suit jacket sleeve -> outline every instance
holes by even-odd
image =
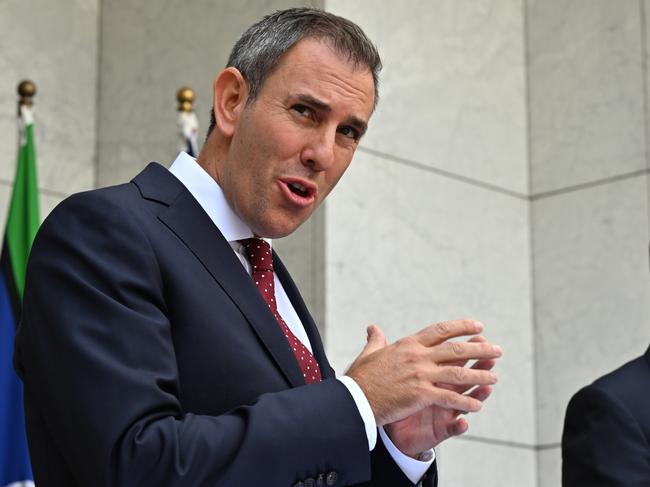
[[[564,487],[581,487],[595,485],[638,487],[650,485],[650,448],[637,421],[621,401],[594,385],[584,388],[575,395],[570,402],[567,410],[562,441],[562,478]]]
[[[51,485],[42,457],[62,456],[76,484],[134,486],[148,485],[235,486],[251,482],[271,486],[287,486],[321,471],[337,471],[337,485],[351,485],[370,479],[370,463],[363,423],[348,390],[337,380],[261,395],[254,404],[238,407],[225,414],[213,416],[188,413],[183,409],[170,322],[166,318],[165,286],[151,246],[134,215],[95,192],[65,200],[44,223],[35,242],[29,264],[23,318],[16,340],[16,366],[25,383],[28,429],[38,421],[45,427],[30,433],[30,450],[42,459],[34,464],[36,476],[44,486]],[[56,452],[40,451],[44,434]],[[379,480],[372,485],[388,485]]]

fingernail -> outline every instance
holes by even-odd
[[[502,349],[501,347],[497,345],[493,345],[493,348],[494,352],[499,354],[500,356],[502,353]]]

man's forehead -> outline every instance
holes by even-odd
[[[339,52],[328,43],[318,39],[303,39],[294,45],[283,57],[276,69],[265,82],[263,93],[271,82],[272,89],[283,93],[283,97],[310,98],[314,105],[323,105],[322,108],[329,108],[334,101],[344,101],[356,106],[356,110],[367,108],[356,115],[367,120],[374,110],[375,87],[372,74],[369,68],[353,62],[349,57]]]
[[[371,80],[374,98],[375,82],[370,67],[353,59],[350,54],[342,51],[334,46],[330,39],[317,37],[307,37],[297,42],[283,54],[274,70],[268,76],[280,72],[289,76],[297,74],[306,74],[311,75],[318,71],[334,70],[339,77],[343,80],[356,83],[362,83],[369,79]]]

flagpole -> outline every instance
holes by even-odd
[[[193,107],[195,96],[195,91],[188,87],[182,87],[177,91],[176,98],[178,105],[178,124],[182,141],[181,150],[183,150],[193,157],[198,156],[198,120],[194,112]]]

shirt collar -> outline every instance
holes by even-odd
[[[255,237],[253,233],[246,223],[242,221],[229,205],[222,190],[215,180],[198,164],[196,160],[185,152],[181,152],[174,161],[169,170],[188,190],[212,220],[227,241],[231,244],[239,240]],[[271,245],[273,241],[264,238]]]

